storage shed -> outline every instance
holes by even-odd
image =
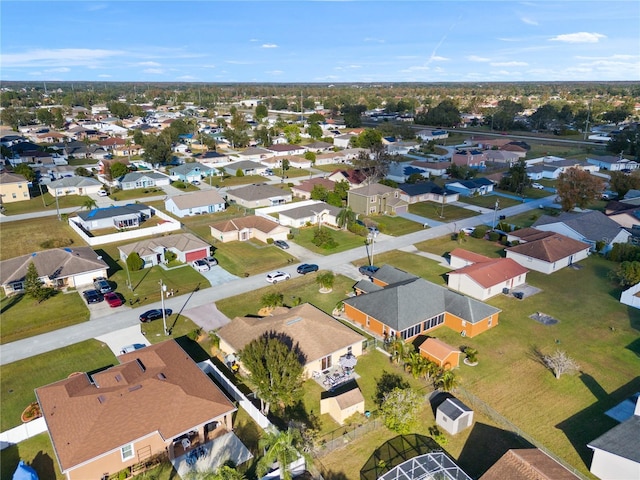
[[[346,419],[356,413],[364,414],[365,410],[365,403],[363,395],[356,384],[354,387],[347,390],[342,389],[332,392],[325,392],[322,396],[320,406],[320,414],[328,413],[338,424],[343,425]]]
[[[436,424],[441,427],[449,433],[454,435],[471,426],[473,422],[473,411],[467,406],[455,397],[452,397],[447,399],[439,405],[436,411]]]
[[[459,359],[461,354],[460,350],[445,343],[435,338],[428,338],[420,345],[419,350],[421,355],[431,361],[435,362],[440,368],[448,369],[457,368],[459,365]]]

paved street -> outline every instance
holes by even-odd
[[[111,333],[117,330],[137,325],[139,314],[146,310],[161,307],[160,302],[142,307],[119,311],[111,315],[101,316],[80,324],[22,340],[3,345],[0,354],[0,361],[2,365],[67,346],[71,344]],[[267,285],[264,273],[246,278],[242,278],[179,296],[166,298],[165,305],[176,313],[260,288]],[[470,227],[480,224],[491,224],[494,219],[493,211],[478,216],[422,230],[400,237],[381,235],[375,244],[374,255],[397,249],[406,249],[419,242],[449,234],[464,227]],[[364,247],[326,256],[319,256],[307,251],[298,251],[300,247],[292,245],[291,254],[299,253],[302,263],[312,261],[318,264],[321,269],[328,269],[354,278],[360,278],[356,270],[350,263],[355,260],[365,258],[367,254]],[[552,204],[554,196],[543,199],[524,203],[500,210],[501,215],[516,215],[538,207]],[[280,269],[289,273],[294,277],[298,275],[295,270],[300,263],[295,263]]]

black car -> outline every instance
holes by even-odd
[[[379,269],[379,267],[371,265],[365,265],[360,267],[359,268],[359,273],[363,275],[370,276],[376,273]]]
[[[88,290],[82,293],[88,305],[89,304],[102,302],[104,298],[103,296],[99,291],[95,290]]]
[[[289,247],[288,243],[282,240],[276,240],[274,241],[274,245],[275,245],[282,249],[289,249]]]
[[[139,320],[144,323],[149,322],[153,320],[159,319],[163,317],[162,309],[154,309],[145,312],[139,316]],[[168,318],[172,313],[172,309],[165,309],[165,314]]]
[[[297,269],[297,273],[301,274],[305,274],[318,271],[319,267],[315,264],[301,264]]]

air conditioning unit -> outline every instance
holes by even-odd
[[[466,331],[462,331],[461,334],[462,337],[466,337]]]

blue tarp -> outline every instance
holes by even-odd
[[[34,469],[28,465],[24,463],[21,459],[17,468],[13,475],[12,480],[38,480],[39,477]]]

